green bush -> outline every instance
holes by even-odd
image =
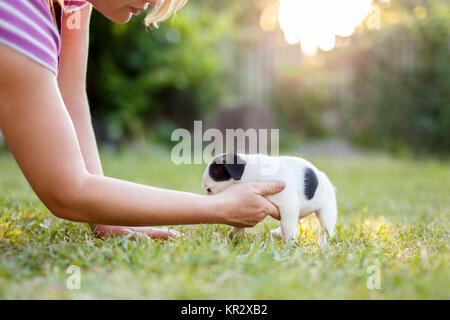
[[[404,23],[365,35],[360,42],[365,41],[365,45],[361,45],[359,50],[355,50],[352,54],[354,62],[354,101],[342,112],[345,131],[354,140],[366,146],[386,148],[393,151],[409,150],[420,153],[429,153],[450,154],[450,67],[449,42],[450,19],[449,8],[443,1],[397,1],[393,10],[400,10],[404,18]],[[414,15],[414,7],[421,4],[426,8],[427,18],[421,20]],[[406,42],[412,47],[403,51],[400,46]],[[404,53],[414,58],[405,61]]]
[[[166,141],[169,128],[180,126],[188,127],[192,126],[192,121],[215,106],[221,94],[224,70],[220,49],[221,40],[232,32],[231,16],[227,13],[219,14],[207,6],[198,7],[190,3],[173,18],[161,24],[160,29],[146,28],[143,24],[143,14],[126,24],[116,24],[109,21],[94,11],[91,24],[90,55],[88,71],[88,90],[95,126],[101,138],[118,142],[125,137],[135,137],[151,130],[156,136],[164,135]]]
[[[285,133],[296,133],[301,135],[306,138],[319,138],[324,136],[327,132],[322,120],[322,115],[326,105],[326,98],[325,93],[316,91],[308,90],[299,85],[297,81],[286,80],[278,84],[273,92],[273,105],[278,116],[278,120]]]

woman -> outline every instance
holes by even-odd
[[[69,220],[89,223],[98,236],[134,232],[165,238],[179,235],[174,231],[144,226],[208,223],[221,223],[239,227],[253,226],[269,215],[279,220],[279,209],[263,196],[281,191],[284,187],[284,182],[269,182],[236,184],[217,195],[208,196],[151,187],[104,176],[91,123],[87,96],[85,89],[89,22],[92,5],[110,20],[120,23],[126,23],[133,14],[138,14],[147,8],[148,4],[155,6],[146,19],[147,24],[155,24],[167,18],[184,4],[185,0],[150,0],[93,0],[88,3],[81,1],[43,0],[1,0],[0,5],[0,127],[10,149],[26,178],[37,195],[49,210],[58,217]],[[72,29],[68,27],[69,15],[64,13],[75,8],[79,9],[79,25]]]

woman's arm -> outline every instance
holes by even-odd
[[[78,12],[65,15],[62,24],[62,43],[60,55],[61,66],[58,76],[58,83],[61,94],[74,126],[85,164],[88,171],[93,174],[103,175],[102,165],[101,164],[91,120],[90,110],[86,90],[86,75],[88,55],[89,39],[89,25],[91,10],[91,6],[86,6]],[[79,28],[70,28],[69,20],[79,13]]]
[[[105,224],[140,226],[206,223],[224,223],[240,227],[254,225],[269,214],[279,219],[278,209],[262,196],[278,192],[285,186],[274,183],[255,183],[234,185],[218,195],[206,196],[151,187],[89,173],[83,158],[74,127],[60,94],[56,77],[52,72],[6,46],[0,45],[0,125],[7,143],[15,158],[34,191],[52,213],[59,217],[75,221]]]
[[[91,6],[86,6],[78,12],[67,14],[63,17],[62,30],[61,64],[58,76],[58,84],[63,99],[72,121],[87,171],[92,174],[103,175],[103,171],[92,125],[89,105],[86,90],[86,75],[88,55],[89,39],[89,26],[91,10]],[[131,227],[100,225],[91,223],[90,226],[96,235],[102,237],[112,234],[117,235],[122,235],[133,231],[146,234],[153,237],[161,237],[166,238],[170,235],[175,237],[178,233],[172,230],[148,227]],[[77,14],[79,18],[77,28],[71,28],[73,19]]]

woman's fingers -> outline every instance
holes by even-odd
[[[263,182],[259,182],[255,183],[257,193],[263,196],[272,195],[281,192],[286,186],[285,181],[265,181]],[[267,201],[267,206],[265,211],[266,215],[269,215],[275,219],[280,220],[280,213],[278,207],[265,197],[265,201]]]
[[[216,195],[218,197],[226,200],[227,206],[220,205],[219,208],[224,208],[223,214],[220,215],[225,218],[226,224],[238,227],[252,227],[264,219],[268,215],[269,215],[276,219],[280,220],[280,215],[278,207],[265,197],[265,196],[277,193],[281,191],[285,188],[286,184],[281,181],[267,181],[263,182],[238,183],[233,185]]]
[[[267,199],[266,199],[269,203],[270,201],[270,205],[268,205],[268,211],[267,209],[266,214],[271,216],[273,218],[277,220],[280,220],[280,215],[279,208],[269,200]]]
[[[144,227],[126,227],[116,226],[96,225],[92,225],[93,230],[95,235],[100,238],[105,238],[112,235],[116,235],[121,236],[130,234],[134,234],[130,237],[131,241],[136,239],[136,235],[154,239],[161,238],[161,239],[176,238],[180,237],[182,234],[174,230],[170,230],[166,228]]]
[[[257,193],[264,196],[278,193],[284,189],[286,185],[285,182],[281,181],[265,181],[263,182],[259,182],[255,183],[257,191]]]
[[[170,230],[166,228],[144,227],[134,227],[132,228],[128,228],[129,232],[135,232],[142,235],[147,236],[153,239],[162,238],[160,239],[176,238],[180,237],[181,233],[177,231],[173,230]]]

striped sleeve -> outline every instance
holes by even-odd
[[[47,4],[46,0],[0,0],[0,43],[8,46],[33,60],[38,63],[48,68],[57,75],[59,62],[60,36],[56,25],[54,24],[51,12]]]

